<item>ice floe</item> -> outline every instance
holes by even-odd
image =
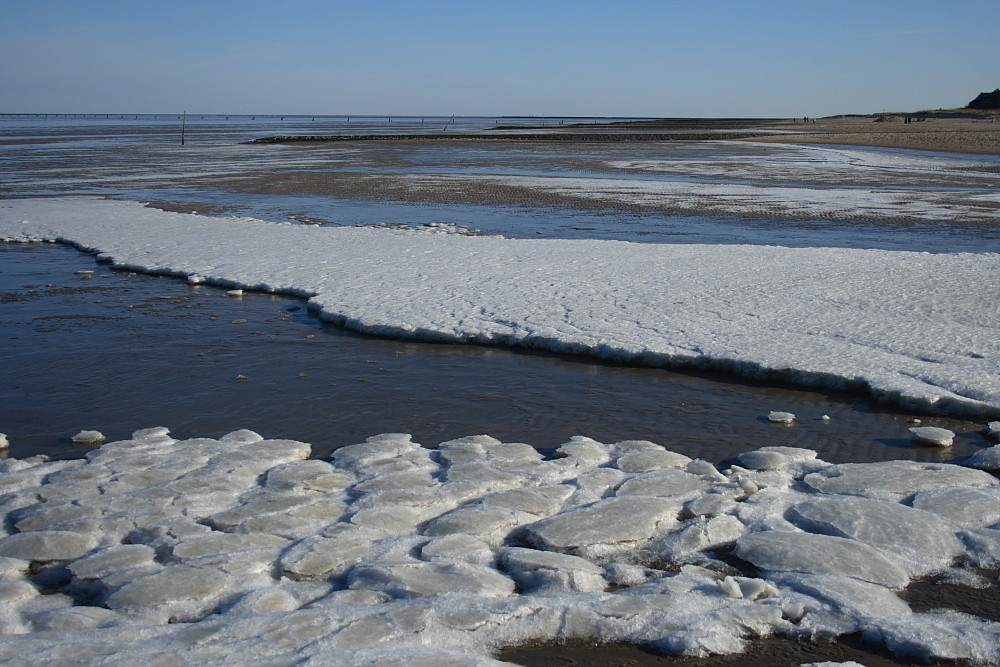
[[[957,612],[915,613],[899,594],[916,578],[1000,566],[1000,481],[985,472],[956,465],[897,462],[830,465],[805,448],[767,447],[745,453],[729,468],[688,458],[646,440],[606,444],[579,436],[566,443],[549,460],[525,443],[505,443],[480,434],[424,448],[405,434],[384,434],[335,450],[330,461],[312,459],[306,443],[266,438],[245,429],[217,438],[176,439],[162,427],[136,431],[129,440],[106,443],[78,461],[0,460],[0,633],[0,661],[56,663],[82,659],[91,664],[146,662],[405,664],[487,665],[497,648],[528,642],[578,639],[649,644],[667,652],[691,655],[740,652],[755,636],[829,637],[858,632],[902,655],[1000,665],[1000,624]]]
[[[72,441],[76,444],[89,445],[100,443],[106,440],[105,436],[101,432],[93,430],[82,430],[72,437]]]
[[[955,433],[947,429],[936,427],[924,427],[911,427],[909,430],[914,442],[919,444],[946,447],[952,446]]]
[[[534,347],[656,366],[703,367],[804,385],[856,389],[909,409],[956,415],[1000,415],[1000,311],[982,305],[997,302],[997,283],[987,278],[1000,270],[1000,256],[995,253],[933,253],[835,248],[795,248],[775,246],[639,244],[610,241],[520,240],[497,237],[417,233],[410,230],[299,225],[242,218],[223,219],[154,210],[133,202],[79,198],[0,201],[0,238],[21,241],[58,239],[91,251],[118,267],[174,275],[230,289],[292,293],[306,298],[320,317],[363,332],[416,339]]]
[[[789,424],[793,423],[795,419],[795,415],[792,413],[781,411],[771,411],[768,415],[768,421],[772,423],[783,424]]]

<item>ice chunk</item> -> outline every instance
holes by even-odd
[[[561,445],[557,448],[556,453],[561,456],[584,461],[589,461],[596,465],[603,464],[610,460],[610,455],[609,448],[605,445],[589,438],[579,436],[575,436],[568,442]]]
[[[817,497],[795,505],[789,511],[792,521],[809,531],[851,538],[872,546],[883,547],[902,561],[915,561],[911,566],[911,574],[919,576],[944,567],[963,550],[961,543],[950,528],[936,515],[896,503],[851,496],[839,497]]]
[[[1000,421],[990,421],[983,429],[983,433],[986,438],[994,442],[1000,443]]]
[[[779,470],[784,468],[788,465],[789,461],[783,454],[776,452],[766,452],[757,450],[757,451],[744,453],[739,455],[739,459],[742,464],[750,469],[759,470]]]
[[[892,500],[898,500],[921,491],[948,486],[963,486],[980,488],[1000,485],[1000,481],[988,473],[950,464],[926,463],[911,461],[887,461],[872,463],[854,463],[840,464],[805,476],[803,481],[815,490],[828,494],[845,494]]]
[[[311,503],[313,499],[309,496],[276,494],[264,492],[246,499],[242,504],[209,517],[208,521],[212,527],[218,530],[231,530],[246,523],[269,515],[284,514],[298,506]]]
[[[666,450],[661,447],[654,449],[628,453],[619,457],[616,462],[616,467],[627,473],[639,473],[668,468],[683,468],[691,461],[690,457]]]
[[[646,582],[651,579],[664,575],[661,571],[655,570],[634,564],[622,562],[612,562],[605,565],[605,577],[609,583],[617,586],[626,587],[635,586]]]
[[[972,528],[959,535],[968,548],[964,557],[978,567],[995,567],[1000,564],[1000,529],[982,528]]]
[[[714,465],[707,461],[701,460],[693,460],[687,464],[686,471],[692,474],[710,478],[715,481],[728,481],[728,479],[718,471]]]
[[[879,585],[844,576],[829,574],[810,575],[802,574],[783,574],[773,576],[770,582],[784,589],[792,589],[831,604],[837,608],[841,615],[855,621],[896,616],[905,616],[911,613],[908,605],[891,590]]]
[[[731,598],[738,599],[742,599],[744,596],[740,586],[738,582],[730,576],[727,576],[718,582],[719,589],[726,595]]]
[[[105,441],[106,437],[101,432],[94,430],[82,430],[72,437],[72,441],[76,444],[88,445],[101,443]]]
[[[811,574],[836,574],[882,585],[891,588],[901,588],[909,582],[907,572],[866,544],[845,538],[786,531],[765,531],[746,534],[737,540],[736,555],[764,570],[776,572],[797,572]]]
[[[952,445],[955,433],[947,429],[936,427],[910,427],[909,429],[913,441],[918,444],[946,447]]]
[[[455,561],[466,562],[483,565],[493,565],[495,560],[495,554],[487,543],[470,535],[460,534],[453,534],[434,538],[421,547],[420,554],[422,559],[430,561]]]
[[[96,547],[98,542],[95,536],[76,532],[52,530],[14,534],[0,539],[0,556],[41,562],[71,560],[81,557]]]
[[[986,471],[1000,472],[1000,445],[996,445],[979,451],[974,454],[965,461],[966,466]]]
[[[80,519],[91,519],[101,515],[101,511],[97,508],[57,502],[39,503],[11,513],[15,527],[22,532],[42,530],[67,522]]]
[[[578,491],[572,500],[580,502],[591,502],[601,498],[620,485],[629,476],[616,468],[598,468],[579,475],[575,481]]]
[[[540,516],[548,516],[556,513],[573,493],[575,489],[568,485],[543,485],[528,489],[514,489],[495,493],[485,496],[482,500],[482,504],[486,507],[506,508],[526,512]]]
[[[391,433],[367,438],[365,443],[356,444],[338,448],[332,453],[331,458],[338,467],[363,473],[366,467],[378,461],[390,460],[402,455],[417,446],[412,442],[410,434]]]
[[[543,458],[541,453],[533,447],[524,443],[500,443],[486,448],[486,454],[489,459],[501,459],[516,460],[537,461]]]
[[[915,508],[933,513],[957,524],[965,526],[984,526],[1000,521],[1000,496],[977,489],[961,487],[947,487],[922,492],[913,497],[911,505]]]
[[[157,443],[163,442],[174,441],[169,437],[170,429],[166,427],[151,427],[135,431],[132,435],[132,439],[138,441]]]
[[[768,415],[768,421],[772,423],[783,424],[790,424],[794,421],[796,417],[793,413],[780,411],[771,411]]]
[[[668,498],[676,498],[679,502],[699,494],[711,486],[711,482],[706,481],[698,475],[674,468],[668,468],[663,470],[637,475],[622,483],[616,492],[616,496],[644,496]]]
[[[477,504],[458,508],[431,521],[425,529],[424,534],[430,536],[439,536],[459,533],[477,536],[492,543],[502,538],[514,527],[538,519],[534,515],[503,507],[491,507]]]
[[[685,523],[682,529],[672,532],[656,542],[652,549],[660,558],[670,561],[680,561],[690,554],[723,546],[734,542],[747,532],[746,527],[738,518],[728,515],[709,518],[701,517]]]
[[[452,484],[461,484],[469,489],[470,493],[481,494],[521,486],[524,482],[524,476],[504,471],[484,462],[470,462],[468,463],[458,463],[450,466],[445,474],[445,482]]]
[[[758,484],[748,477],[742,475],[737,478],[737,482],[741,489],[748,495],[752,495],[760,490]]]
[[[181,541],[172,547],[172,554],[174,558],[183,561],[195,560],[206,556],[234,554],[238,552],[262,550],[273,551],[275,556],[289,544],[289,540],[280,536],[264,533],[241,534],[213,532],[208,534],[195,536]]]
[[[484,436],[474,436],[442,443],[437,450],[437,455],[441,461],[448,464],[472,462],[486,460],[486,446],[499,445],[500,441]]]
[[[603,591],[607,585],[603,576],[603,569],[584,559],[570,555],[515,547],[503,549],[500,555],[500,562],[502,566],[526,592],[543,595],[556,595],[571,592],[596,592]]]
[[[36,588],[26,581],[10,580],[0,580],[0,604],[7,605],[15,605],[23,601],[39,595],[39,593]]]
[[[889,617],[882,620],[877,627],[866,633],[869,637],[880,640],[892,651],[898,655],[912,656],[925,663],[943,660],[954,661],[959,664],[986,665],[1000,664],[1000,627],[995,623],[966,614],[950,611],[939,611],[934,613],[905,616]]]
[[[184,565],[169,565],[162,571],[132,581],[111,595],[106,602],[109,608],[119,610],[129,610],[169,605],[178,617],[196,618],[207,608],[216,604],[218,594],[222,592],[228,582],[227,576],[217,570],[206,568],[191,567]]]
[[[392,490],[407,490],[430,486],[434,484],[434,480],[427,471],[411,471],[387,473],[355,485],[352,490],[360,493],[378,492]]]
[[[757,470],[780,470],[788,468],[792,465],[816,460],[817,453],[813,450],[801,448],[776,446],[767,446],[753,451],[740,454],[738,458],[744,466]]]
[[[32,625],[36,631],[44,631],[48,630],[63,631],[96,628],[111,624],[119,620],[119,614],[111,610],[100,607],[86,606],[76,606],[68,608],[55,609],[39,614],[32,619]]]
[[[678,506],[674,501],[659,498],[630,496],[605,499],[589,506],[565,512],[537,522],[525,528],[526,539],[540,547],[558,551],[573,551],[597,545],[631,545],[646,541],[654,535],[664,522],[671,526],[676,520]]]
[[[384,592],[396,597],[435,596],[456,593],[472,594],[490,597],[508,596],[514,592],[514,581],[489,567],[469,563],[427,562],[400,562],[357,566],[349,573],[349,587],[353,589],[364,589]]]
[[[320,493],[329,493],[345,489],[354,483],[355,479],[352,475],[334,468],[328,463],[316,460],[303,460],[280,465],[269,470],[266,479],[266,486],[277,490],[294,492],[313,491]]]
[[[265,439],[260,434],[248,429],[238,429],[238,430],[228,433],[220,438],[220,442],[225,443],[237,443],[250,444],[262,442]]]
[[[31,561],[20,559],[0,556],[0,579],[18,579],[28,572],[31,565]]]
[[[761,579],[742,577],[737,577],[734,579],[738,582],[743,599],[751,600],[764,599],[778,595],[777,589],[769,583]]]
[[[138,544],[126,544],[124,545],[115,545],[102,549],[69,564],[68,569],[77,577],[83,579],[101,579],[123,571],[154,565],[155,551],[150,546]]]
[[[248,592],[228,609],[227,613],[238,616],[247,616],[253,614],[267,614],[292,611],[300,607],[300,602],[288,591],[275,587],[271,587]]]
[[[352,515],[349,521],[353,524],[375,530],[386,535],[404,535],[414,533],[417,525],[423,521],[423,515],[416,509],[404,506],[395,507],[376,507],[360,510]]]
[[[328,578],[342,575],[352,566],[361,561],[371,548],[372,538],[361,530],[343,533],[333,538],[318,536],[311,536],[292,545],[280,558],[280,565],[284,572],[296,579]]]
[[[737,504],[733,499],[721,494],[713,493],[707,493],[702,495],[687,505],[687,509],[695,516],[715,516],[730,513],[736,508]]]

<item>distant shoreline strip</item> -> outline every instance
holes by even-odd
[[[373,141],[422,141],[426,140],[439,141],[480,141],[543,142],[634,142],[689,141],[748,139],[767,135],[772,137],[774,133],[751,132],[635,133],[532,133],[510,134],[469,134],[449,133],[442,131],[442,133],[350,135],[283,135],[258,138],[245,142],[251,144],[272,144]]]

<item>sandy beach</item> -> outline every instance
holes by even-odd
[[[753,141],[784,143],[832,144],[897,148],[979,154],[1000,154],[1000,114],[983,114],[976,117],[959,118],[919,114],[910,115],[911,122],[905,122],[906,116],[898,114],[855,116],[838,116],[816,119],[800,119],[769,125],[772,130],[786,129],[790,134],[775,134],[771,136],[755,137]]]
[[[366,136],[319,134],[260,137],[254,143],[295,143],[418,142],[478,143],[487,140],[499,140],[514,144],[527,142],[550,143],[643,143],[673,141],[734,140],[776,143],[848,145],[990,155],[1000,155],[1000,112],[972,112],[965,110],[928,112],[837,115],[819,118],[769,119],[720,118],[662,119],[607,123],[588,123],[509,128],[502,126],[476,133],[375,134]]]

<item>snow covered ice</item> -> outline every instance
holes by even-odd
[[[0,238],[20,241],[61,240],[97,253],[97,259],[123,268],[175,275],[235,290],[282,292],[303,296],[320,317],[359,331],[413,339],[525,346],[656,366],[711,368],[802,385],[859,390],[911,410],[992,418],[1000,413],[1000,310],[990,307],[1000,296],[994,276],[1000,271],[1000,256],[995,253],[937,253],[821,247],[809,248],[751,245],[648,244],[587,240],[528,240],[387,228],[332,228],[158,211],[134,202],[69,198],[0,201]]]
[[[130,440],[106,443],[78,461],[1,460],[3,535],[0,539],[0,659],[15,663],[84,660],[89,664],[166,663],[491,664],[496,649],[527,642],[575,639],[652,644],[668,652],[692,655],[739,652],[748,640],[761,636],[826,637],[859,632],[903,655],[1000,665],[1000,624],[957,613],[913,612],[899,594],[914,579],[969,566],[1000,566],[1000,481],[986,472],[954,465],[907,462],[831,465],[805,449],[775,446],[746,452],[732,469],[694,460],[645,440],[607,444],[576,436],[548,460],[525,443],[505,443],[481,434],[425,448],[404,434],[384,434],[335,450],[330,461],[311,459],[309,444],[265,438],[245,429],[216,438],[173,439],[165,427],[138,430]]]

